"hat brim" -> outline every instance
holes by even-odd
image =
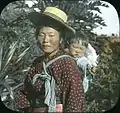
[[[66,32],[68,33],[64,33],[68,36],[75,36],[75,30],[66,23],[62,21],[54,15],[53,15],[49,13],[46,14],[42,13],[34,12],[32,12],[28,14],[28,18],[33,24],[37,26],[47,25],[51,24],[49,23],[52,22],[60,27],[62,27],[60,28]]]

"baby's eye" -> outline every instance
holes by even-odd
[[[81,51],[76,51],[76,54],[79,54],[80,52]]]
[[[84,47],[80,47],[79,49],[84,50]]]

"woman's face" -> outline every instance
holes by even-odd
[[[57,50],[58,48],[59,50],[60,40],[60,33],[56,30],[51,27],[42,27],[39,31],[38,37],[38,41],[40,42],[42,49],[45,53],[49,53],[48,54],[53,52]]]
[[[75,43],[71,43],[73,44],[70,44],[69,50],[72,56],[75,57],[84,56],[85,51],[85,47],[81,45]]]

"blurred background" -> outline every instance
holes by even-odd
[[[86,38],[96,50],[96,51],[99,56],[99,62],[97,68],[93,74],[94,78],[92,82],[86,95],[86,108],[87,112],[103,112],[112,108],[117,102],[119,96],[120,82],[120,50],[119,23],[119,19],[116,11],[114,7],[109,3],[98,0],[82,0],[76,1],[56,0],[29,0],[31,1],[25,0],[20,1],[12,2],[5,7],[1,14],[0,19],[0,89],[1,99],[6,106],[11,109],[16,110],[14,106],[15,100],[15,95],[17,91],[23,87],[23,82],[26,75],[33,60],[37,57],[43,53],[38,47],[36,43],[35,36],[34,31],[35,33],[35,27],[27,18],[27,14],[32,11],[43,12],[47,6],[53,6],[58,7],[63,10],[68,14],[69,18],[69,24],[76,29],[78,36]]]

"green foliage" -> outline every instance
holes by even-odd
[[[1,15],[0,22],[0,35],[1,33],[0,40],[0,80],[1,84],[4,83],[4,78],[8,75],[9,78],[15,78],[23,82],[28,70],[30,65],[34,59],[42,54],[41,50],[38,48],[35,37],[34,33],[35,31],[35,27],[27,18],[27,14],[32,11],[35,11],[35,8],[38,8],[41,12],[48,6],[54,6],[58,7],[66,12],[69,16],[69,24],[73,26],[77,31],[77,35],[79,36],[83,36],[87,38],[93,39],[95,34],[91,31],[99,25],[105,26],[104,20],[99,16],[97,14],[93,14],[93,10],[99,13],[101,13],[98,7],[99,6],[101,6],[108,7],[108,6],[98,0],[94,2],[90,0],[70,1],[69,2],[65,0],[36,0],[37,2],[30,9],[26,3],[25,5],[25,1],[17,1],[12,3],[5,7]],[[86,95],[87,111],[96,112],[101,112],[105,110],[109,109],[113,106],[114,106],[117,101],[118,95],[118,91],[119,85],[118,85],[120,78],[119,79],[120,67],[120,58],[119,60],[120,52],[120,43],[118,42],[112,42],[108,40],[107,41],[109,46],[103,48],[103,44],[105,37],[101,38],[100,36],[98,43],[92,40],[91,42],[100,53],[99,52],[100,58],[99,64],[98,66],[95,74],[95,78],[89,89],[88,93]]]
[[[21,69],[23,69],[30,65],[30,64],[37,55],[38,57],[41,53],[42,54],[38,47],[36,43],[35,35],[34,34],[35,30],[35,26],[28,20],[27,15],[29,12],[34,11],[35,11],[35,7],[36,8],[40,9],[41,13],[47,6],[53,6],[58,7],[63,10],[68,14],[69,18],[69,24],[71,24],[77,31],[80,31],[80,33],[78,32],[78,35],[82,34],[87,35],[94,34],[91,32],[94,27],[91,26],[96,22],[102,25],[106,25],[99,22],[103,22],[102,18],[97,15],[97,17],[93,15],[92,11],[94,10],[100,12],[98,7],[96,6],[103,6],[108,7],[99,1],[97,1],[93,2],[88,0],[80,1],[73,1],[57,0],[37,0],[32,2],[34,2],[34,4],[30,9],[27,4],[24,3],[27,1],[18,1],[10,3],[9,5],[5,7],[1,14],[0,23],[0,34],[2,34],[1,37],[1,42],[5,42],[4,52],[10,47],[11,44],[16,42],[17,41],[16,47],[12,56],[11,54],[11,61],[12,61],[11,65],[15,66],[15,70],[23,68]],[[92,27],[89,29],[85,27],[87,26]],[[80,20],[84,20],[85,21],[81,23]],[[19,62],[15,63],[15,61],[18,61],[19,59]],[[23,57],[24,56],[23,60],[21,57]],[[3,53],[2,53],[3,55],[5,54]],[[8,69],[11,70],[11,68]],[[79,28],[76,27],[78,26]],[[26,55],[24,54],[27,53]],[[20,55],[23,54],[25,55]],[[22,65],[24,66],[19,66]]]
[[[78,0],[74,1],[70,0],[69,2],[64,0],[51,0],[53,1],[48,0],[44,0],[43,2],[45,7],[50,6],[54,6],[59,8],[66,12],[66,14],[67,14],[69,18],[67,19],[69,20],[68,24],[72,26],[74,28],[75,28],[78,33],[78,36],[82,34],[82,36],[86,37],[87,38],[89,37],[90,39],[94,37],[92,36],[96,36],[95,35],[92,31],[92,30],[100,25],[105,26],[106,26],[105,22],[104,21],[98,14],[94,14],[93,11],[95,11],[99,13],[101,13],[99,8],[98,6],[108,7],[107,5],[101,2],[99,1],[101,0],[94,1],[94,2],[90,0]]]
[[[87,107],[86,105],[87,111],[96,112],[103,112],[107,110],[112,109],[115,105],[116,104],[119,97],[119,91],[120,85],[119,87],[120,79],[120,75],[119,77],[120,71],[120,57],[119,59],[120,51],[120,40],[114,41],[113,41],[112,37],[98,37],[99,43],[99,49],[102,51],[98,54],[100,55],[100,60],[96,70],[94,77],[98,79],[95,79],[92,84],[91,82],[90,88],[87,94],[86,95],[86,101]],[[118,37],[114,37],[115,40]]]

